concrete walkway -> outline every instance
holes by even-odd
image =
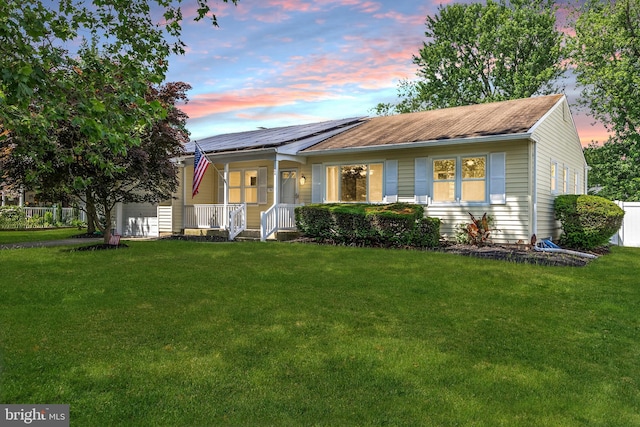
[[[66,246],[88,244],[102,242],[104,238],[99,237],[97,238],[73,238],[57,240],[44,241],[28,242],[5,244],[0,244],[0,250],[7,249],[17,249],[24,248],[43,247]]]

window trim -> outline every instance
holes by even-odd
[[[234,186],[228,185],[228,197],[229,203],[235,203],[251,205],[259,205],[260,199],[260,167],[254,168],[238,168],[229,170],[229,175],[234,172],[239,172],[240,174],[241,186]],[[256,180],[256,186],[247,186],[245,181],[246,173],[248,172],[255,172]],[[249,188],[256,188],[256,202],[246,202],[246,190]],[[241,195],[241,202],[232,202],[230,199],[230,194],[232,189],[240,189]]]
[[[560,194],[559,185],[559,177],[560,165],[558,161],[552,160],[551,159],[549,172],[550,174],[550,191],[552,195]]]
[[[434,205],[451,206],[481,206],[490,204],[489,195],[490,174],[489,165],[489,158],[491,153],[473,154],[464,154],[448,155],[429,157],[429,161],[428,165],[431,176],[428,177],[431,196],[430,203]],[[463,181],[480,181],[480,179],[467,180],[463,180],[462,175],[462,159],[465,158],[474,158],[483,157],[485,160],[485,176],[483,180],[485,184],[484,188],[485,192],[483,201],[467,201],[461,200],[462,194],[462,185]],[[454,191],[454,201],[444,201],[434,199],[434,184],[436,181],[434,178],[434,162],[440,160],[449,160],[455,159],[455,166]],[[438,182],[450,182],[450,180],[442,180]]]
[[[324,203],[370,203],[372,204],[385,203],[386,186],[387,184],[386,179],[387,169],[385,160],[355,160],[353,161],[322,163],[322,169],[324,177],[322,182],[323,188],[322,199]],[[347,201],[341,200],[342,196],[341,173],[341,168],[350,165],[367,165],[366,201]],[[380,165],[382,168],[382,198],[378,201],[370,201],[370,174],[371,170],[370,166],[373,164]],[[337,200],[330,200],[327,198],[329,186],[327,180],[329,176],[327,169],[331,167],[336,167],[338,171],[338,177]]]

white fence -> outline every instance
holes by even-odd
[[[640,247],[640,202],[625,202],[617,201],[616,203],[625,211],[623,223],[619,231],[612,237],[611,242],[613,244],[621,246]]]
[[[76,208],[61,208],[57,206],[48,207],[12,206],[2,208],[7,210],[5,214],[0,216],[0,228],[43,228],[74,225],[74,221],[86,222],[86,213]],[[11,209],[15,213],[9,213]]]

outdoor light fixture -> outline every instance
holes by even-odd
[[[300,185],[304,185],[306,182],[306,178],[303,174],[300,178],[299,183],[300,181]]]

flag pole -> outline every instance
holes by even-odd
[[[201,153],[209,162],[214,168],[218,174],[223,180],[226,185],[226,180],[224,176],[215,165],[215,164],[209,157],[199,144],[195,140],[194,142],[195,146],[198,148]]]

